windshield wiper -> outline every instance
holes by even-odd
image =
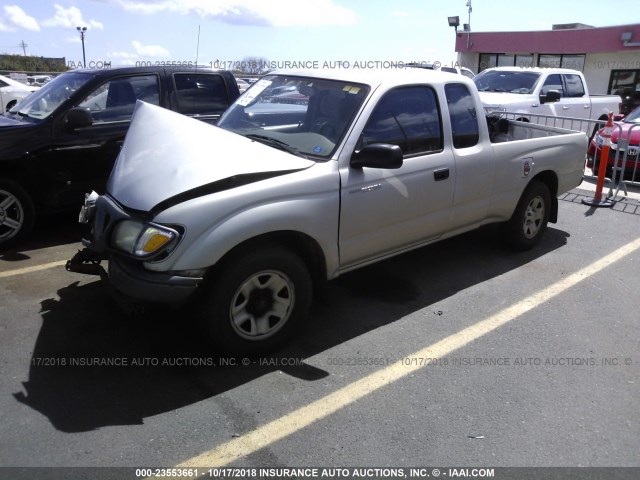
[[[307,158],[299,152],[296,148],[291,146],[285,142],[268,136],[256,134],[248,134],[244,136],[246,137],[259,142],[287,152],[296,155]]]

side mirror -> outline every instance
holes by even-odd
[[[87,127],[93,125],[93,118],[88,108],[76,107],[69,110],[66,120],[67,120],[67,125],[70,130],[74,130],[78,128]]]
[[[541,94],[540,97],[540,103],[542,104],[547,103],[551,103],[559,101],[561,99],[561,95],[559,91],[557,90],[549,90],[546,95]]]
[[[403,164],[403,155],[402,150],[398,145],[384,144],[372,144],[366,146],[352,155],[350,162],[351,167],[356,168],[361,168],[366,167],[371,168],[394,169],[400,168]]]

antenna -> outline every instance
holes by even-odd
[[[23,39],[20,44],[18,46],[22,48],[23,50],[24,56],[26,56],[26,47],[28,47],[28,44],[25,43]]]
[[[200,24],[198,27],[197,46],[196,56],[195,67],[197,70],[198,64],[199,52],[199,48],[200,30]]]

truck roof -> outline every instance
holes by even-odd
[[[118,67],[102,69],[78,69],[70,70],[64,73],[73,72],[88,73],[98,77],[107,77],[112,76],[115,74],[133,74],[142,72],[157,73],[166,71],[169,72],[205,72],[209,73],[214,72],[228,72],[225,70],[216,70],[202,66],[194,67],[196,66],[141,66],[137,67]]]
[[[460,75],[427,69],[415,68],[363,69],[349,68],[351,69],[325,69],[277,70],[267,75],[282,75],[311,77],[335,80],[365,84],[372,86],[376,86],[384,84],[403,85],[407,85],[419,83],[450,83],[453,79],[458,83],[466,83],[470,85],[474,85],[471,79]]]
[[[543,73],[552,74],[582,74],[578,71],[573,69],[560,68],[552,67],[523,67],[507,66],[505,67],[494,67],[483,70],[484,71],[488,70],[495,71],[523,72]]]

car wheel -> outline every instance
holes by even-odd
[[[288,340],[303,321],[308,312],[312,295],[312,283],[308,269],[299,257],[284,249],[275,246],[251,251],[244,251],[224,261],[222,268],[216,270],[215,277],[205,288],[198,314],[205,326],[214,344],[220,351],[231,354],[250,356],[271,352]]]
[[[543,183],[534,179],[527,187],[523,193],[511,218],[506,225],[507,240],[512,247],[517,250],[526,250],[534,247],[540,240],[547,226],[550,213],[551,203],[551,195],[547,186]]]
[[[27,192],[18,184],[10,180],[0,179],[0,248],[4,249],[13,245],[17,244],[29,235],[33,227],[35,220],[35,210],[33,202]]]

